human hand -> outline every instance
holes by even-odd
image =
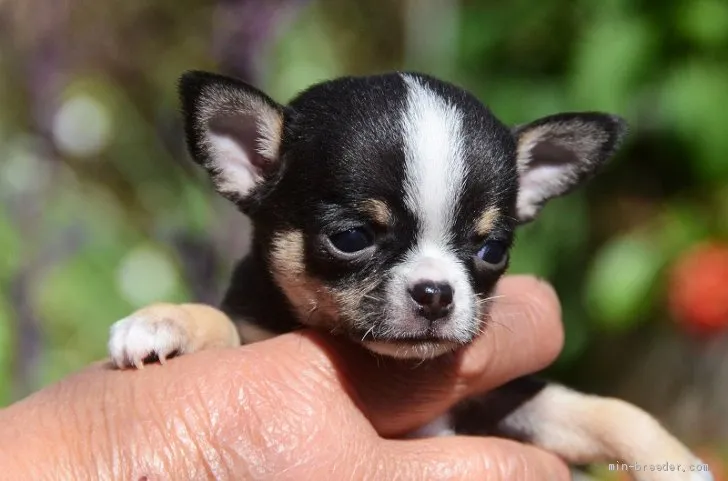
[[[99,363],[0,411],[0,479],[221,479],[312,480],[327,479],[372,479],[427,480],[454,479],[503,480],[568,480],[568,468],[551,454],[504,439],[452,437],[414,440],[391,440],[429,422],[466,397],[489,390],[509,380],[542,369],[553,361],[564,342],[558,301],[550,287],[530,277],[511,276],[500,282],[498,294],[504,297],[493,305],[492,320],[484,335],[456,356],[446,356],[421,365],[374,357],[358,346],[306,331],[239,348],[204,351],[170,360],[164,366],[150,365],[142,370],[117,371]]]

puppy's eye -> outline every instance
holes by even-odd
[[[477,257],[484,262],[488,264],[490,268],[497,269],[501,268],[505,265],[508,256],[507,247],[502,241],[494,240],[487,240],[485,243],[477,253]]]
[[[329,239],[332,245],[338,250],[347,254],[352,254],[365,249],[374,244],[374,237],[371,231],[363,227],[355,227],[329,236]]]

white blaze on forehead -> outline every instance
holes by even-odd
[[[403,76],[407,89],[407,100],[402,122],[405,156],[405,204],[419,222],[416,242],[401,264],[393,270],[393,278],[387,289],[387,298],[391,309],[394,332],[409,332],[422,326],[416,319],[408,289],[417,282],[424,281],[447,282],[453,289],[453,308],[443,334],[462,341],[468,340],[476,329],[474,297],[466,268],[453,250],[451,236],[457,204],[460,200],[467,169],[463,155],[462,114],[454,105],[430,89],[418,78],[407,74]]]
[[[419,240],[432,242],[443,245],[448,241],[456,206],[459,200],[466,174],[466,165],[463,157],[462,116],[455,106],[428,88],[418,79],[410,75],[402,75],[407,87],[407,102],[403,120],[405,156],[405,203],[420,222]]]

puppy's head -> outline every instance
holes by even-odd
[[[488,297],[506,267],[516,225],[532,220],[549,199],[563,195],[591,176],[614,153],[626,129],[622,119],[602,113],[570,113],[551,116],[513,128],[506,127],[474,97],[450,84],[423,75],[397,73],[368,77],[343,78],[313,86],[284,107],[248,84],[209,73],[193,72],[183,75],[180,85],[188,145],[194,159],[208,170],[219,192],[237,204],[253,220],[256,246],[301,323],[350,336],[376,352],[399,357],[431,357],[468,343],[483,328]]]

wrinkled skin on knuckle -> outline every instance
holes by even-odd
[[[509,455],[505,455],[500,457],[498,462],[492,463],[490,471],[494,472],[494,479],[503,480],[508,480],[517,479],[526,481],[539,479],[538,474],[540,473],[535,473],[532,464],[532,460],[529,460],[520,450],[514,452]]]
[[[106,427],[104,431],[113,452],[105,458],[113,460],[111,468],[115,479],[163,478],[172,475],[186,479],[209,479],[218,475],[224,480],[224,467],[220,465],[215,446],[210,442],[210,426],[205,408],[200,402],[194,390],[185,391],[173,383],[155,386],[141,384],[132,384],[128,398],[124,404],[124,416],[102,411],[98,413],[105,418]]]
[[[478,474],[484,471],[472,460],[459,455],[461,453],[445,453],[440,446],[430,446],[425,443],[417,443],[416,447],[411,448],[401,444],[395,449],[384,447],[379,451],[380,456],[384,457],[384,470],[377,479],[396,479],[405,481],[425,479],[433,481],[445,481],[465,479],[478,479]]]
[[[72,459],[86,460],[89,452],[99,453],[92,457],[90,462],[76,462],[74,468],[76,472],[71,479],[83,479],[87,476],[114,479],[130,475],[135,461],[133,457],[135,445],[139,444],[137,439],[131,438],[134,442],[129,444],[128,431],[132,426],[126,420],[135,418],[137,410],[130,391],[119,392],[110,385],[110,381],[106,380],[99,385],[95,391],[88,392],[82,382],[56,385],[60,392],[52,392],[50,396],[58,402],[58,415],[66,426],[60,429],[65,435],[73,430],[82,435],[74,436],[75,442],[66,443]],[[117,411],[119,406],[130,411],[122,417]],[[104,429],[87,428],[87,435],[83,435],[85,426],[100,426]]]
[[[146,476],[150,479],[169,477],[172,472],[180,479],[308,479],[300,474],[330,465],[348,441],[345,435],[356,416],[352,416],[351,401],[337,385],[330,371],[314,362],[303,365],[292,357],[289,361],[280,353],[253,350],[217,353],[209,360],[217,364],[213,370],[204,361],[182,366],[184,360],[180,359],[180,376],[196,381],[192,384],[177,378],[163,385],[136,387],[126,409],[133,413],[132,418],[147,420],[142,424],[123,425],[108,443],[118,446],[127,446],[125,456],[133,460],[134,466],[125,470],[125,479]]]
[[[378,479],[388,479],[415,480],[425,479],[434,481],[484,479],[491,481],[522,481],[565,480],[570,479],[569,471],[565,464],[560,464],[534,448],[524,446],[514,442],[481,438],[452,437],[423,440],[405,444],[400,443],[380,451],[386,461],[386,472]]]
[[[246,361],[227,371],[234,373],[227,381],[225,391],[208,400],[206,412],[217,413],[217,418],[238,420],[232,424],[213,424],[213,438],[221,449],[229,470],[252,479],[306,479],[311,470],[328,469],[350,441],[345,434],[356,428],[357,418],[351,402],[336,383],[330,372],[313,363],[303,364],[283,360],[279,352],[274,362],[263,354],[251,353]]]
[[[523,480],[521,481],[564,480],[572,479],[568,466],[554,456],[531,446],[522,445],[516,442],[500,439],[491,444],[486,457],[481,458],[486,464],[483,468],[492,473],[492,481]]]

